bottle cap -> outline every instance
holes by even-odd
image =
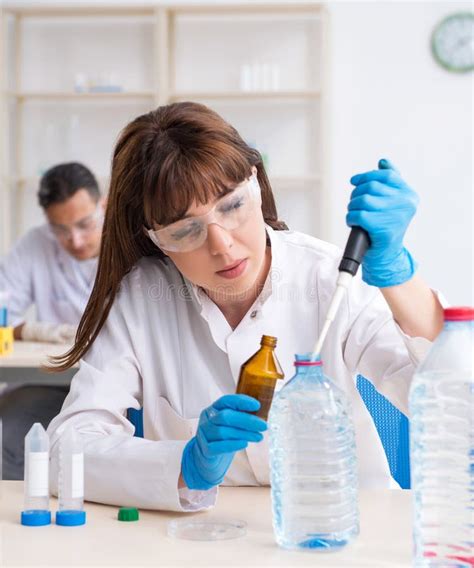
[[[472,307],[462,306],[464,307],[451,307],[444,310],[444,321],[469,321],[474,320],[474,308]]]
[[[139,519],[139,512],[137,508],[129,507],[121,507],[118,513],[118,520],[121,521],[129,522],[134,521],[138,521]]]
[[[49,510],[27,510],[21,512],[21,524],[27,526],[43,526],[51,524],[51,514]]]
[[[56,524],[62,526],[77,526],[84,525],[86,521],[86,515],[85,511],[81,510],[61,510],[56,512]]]

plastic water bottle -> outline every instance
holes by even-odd
[[[351,542],[359,532],[357,463],[354,431],[349,402],[344,393],[323,374],[321,361],[310,361],[311,354],[295,356],[296,374],[275,396],[269,415],[271,485],[274,530],[277,543],[284,548],[295,549],[313,549],[319,551],[335,550]]]
[[[414,495],[414,544],[415,564],[416,568],[457,568],[474,566],[474,350],[474,308],[449,308],[444,311],[445,326],[413,378],[409,400],[411,420],[410,440],[412,487]]]
[[[70,426],[61,437],[59,442],[58,479],[58,501],[59,509],[56,514],[56,524],[64,526],[74,526],[83,525],[86,521],[86,514],[83,509],[84,497],[84,462],[83,445],[82,440],[74,427]]]
[[[49,507],[49,438],[41,423],[34,423],[25,438],[24,447],[24,509],[21,514],[21,524],[29,526],[41,526],[50,524],[51,520],[51,515]]]

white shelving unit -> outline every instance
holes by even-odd
[[[322,5],[292,3],[185,5],[138,5],[53,6],[37,2],[28,5],[11,2],[2,12],[2,95],[3,153],[0,196],[2,253],[7,250],[14,239],[42,220],[42,214],[35,200],[39,177],[48,167],[66,160],[80,160],[94,171],[105,192],[108,184],[111,154],[120,129],[133,118],[160,105],[176,101],[193,100],[209,105],[235,126],[247,142],[261,151],[276,197],[280,215],[292,228],[321,236],[324,232],[325,202],[323,156],[325,89],[325,76],[327,15]]]

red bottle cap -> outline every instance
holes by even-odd
[[[452,307],[444,310],[444,321],[469,321],[474,320],[474,308],[470,307]]]

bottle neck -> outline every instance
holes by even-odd
[[[276,347],[277,342],[277,338],[272,336],[263,335],[261,339],[261,343],[262,348],[264,347],[268,347],[272,349]]]
[[[299,366],[295,366],[296,374],[313,374],[322,375],[322,367],[313,365],[303,366],[297,365]]]
[[[324,376],[321,365],[315,366],[317,365],[295,365],[295,378],[303,378],[320,381],[324,379]]]

